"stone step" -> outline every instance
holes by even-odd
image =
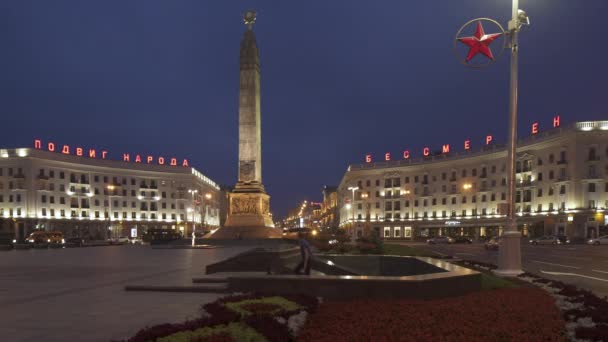
[[[125,288],[126,291],[141,291],[164,292],[179,292],[202,293],[208,293],[212,292],[219,293],[228,292],[228,283],[208,283],[210,284],[192,286],[194,285],[181,286],[169,285],[126,285]]]
[[[227,278],[223,277],[201,277],[197,278],[192,278],[192,282],[195,283],[225,283],[227,282]]]

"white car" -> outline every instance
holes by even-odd
[[[111,241],[112,243],[125,244],[129,244],[130,242],[129,238],[125,236],[123,236],[116,238],[112,238]]]
[[[130,238],[129,241],[130,243],[135,245],[136,244],[143,244],[143,240],[141,238],[135,237],[134,238]]]
[[[597,245],[604,244],[608,245],[608,235],[604,235],[606,236],[601,236],[597,238],[593,238],[588,240],[587,243],[593,245]]]

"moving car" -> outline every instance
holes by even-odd
[[[44,231],[38,230],[40,231],[35,231],[30,234],[26,240],[27,243],[40,244],[64,244],[65,242],[62,232],[56,231]]]
[[[499,237],[493,237],[486,242],[484,246],[486,250],[497,250],[499,249],[500,239]]]
[[[430,244],[447,244],[454,243],[454,239],[446,236],[438,236],[440,237],[435,237],[427,240],[427,243]]]
[[[453,237],[454,243],[459,243],[470,244],[474,241],[471,238],[464,236]]]
[[[136,244],[141,244],[139,245],[143,244],[143,240],[141,238],[137,237],[133,237],[129,239],[130,243],[135,245]]]
[[[555,245],[562,244],[562,241],[556,236],[549,235],[547,236],[543,236],[529,240],[530,244],[535,245]]]
[[[608,235],[604,235],[596,238],[589,239],[587,242],[588,244],[595,245],[605,244],[608,245]]]

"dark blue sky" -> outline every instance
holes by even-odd
[[[221,184],[234,184],[237,170],[238,78],[239,43],[244,29],[240,16],[245,9],[256,8],[259,14],[255,28],[262,61],[262,107],[263,177],[274,212],[281,216],[300,199],[319,199],[323,184],[337,184],[349,163],[360,162],[369,151],[377,158],[387,151],[397,154],[406,147],[418,152],[423,146],[440,147],[444,143],[453,143],[459,151],[463,140],[469,137],[478,148],[486,134],[493,134],[497,142],[505,143],[508,94],[508,54],[485,70],[471,70],[457,63],[452,52],[452,40],[459,26],[470,19],[483,16],[495,18],[505,25],[510,16],[511,0],[348,1],[344,0],[277,1],[123,0],[84,1],[80,0],[7,0],[0,2],[0,98],[1,122],[0,147],[32,146],[34,138],[108,149],[114,158],[124,151],[189,158],[194,166]],[[561,113],[562,123],[580,120],[608,119],[607,33],[608,0],[522,0],[520,5],[531,17],[532,26],[520,37],[520,128],[527,134],[532,120],[548,127],[554,114]]]

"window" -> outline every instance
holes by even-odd
[[[384,227],[384,237],[387,238],[391,236],[391,228],[389,227]]]
[[[393,187],[397,187],[401,186],[400,182],[400,178],[394,178],[393,181]]]
[[[467,203],[467,199],[465,195],[464,197],[463,195],[461,203]]]
[[[418,207],[419,205],[419,204],[418,200],[414,200],[414,207]]]
[[[444,171],[441,175],[441,179],[444,180],[446,180],[447,175]]]
[[[561,185],[560,188],[560,195],[562,195],[566,193],[566,187],[565,185]]]
[[[378,210],[380,207],[380,202],[376,202],[375,208],[376,207]],[[174,209],[176,208],[171,208]]]
[[[393,205],[394,206],[394,210],[397,211],[401,210],[401,202],[399,201],[395,201]]]
[[[384,187],[386,188],[390,188],[391,186],[392,180],[390,179],[385,179],[385,182]]]
[[[456,197],[452,197],[451,203],[454,204],[456,204]]]
[[[537,197],[542,197],[543,193],[542,192],[542,188],[538,188],[537,191]]]
[[[595,147],[590,147],[589,149],[588,160],[590,161],[599,160],[598,156],[596,155],[596,151]]]
[[[62,171],[60,171],[59,178],[61,179],[65,179],[65,173]],[[65,216],[63,213],[61,216]]]
[[[543,176],[542,172],[539,172],[537,178],[538,181],[542,181],[543,180]]]
[[[436,198],[433,198],[432,200],[432,204],[434,207],[437,203],[437,202]]]
[[[589,183],[588,186],[588,192],[596,192],[596,184],[594,183]]]
[[[395,227],[394,232],[394,237],[399,238],[401,235],[401,228],[399,227]]]
[[[481,202],[486,202],[487,198],[485,194],[483,194],[481,198]]]
[[[548,193],[549,196],[552,196],[554,193],[553,189],[554,188],[550,187]]]
[[[551,165],[554,161],[554,156],[555,155],[551,154],[549,156],[549,162]]]
[[[540,166],[542,166],[542,159],[539,157],[537,161],[537,165]]]
[[[554,172],[555,171],[551,170],[549,172],[549,179],[552,180],[554,179]]]
[[[591,209],[595,209],[596,207],[596,201],[594,200],[589,200],[589,208]],[[589,217],[592,218],[594,217]]]
[[[366,181],[366,186],[369,187],[371,186],[371,181],[369,180]]]
[[[466,177],[467,174],[466,169],[463,169],[462,172],[462,176],[463,178]]]
[[[473,177],[477,176],[477,169],[475,168],[473,169],[472,170],[472,175]]]
[[[446,198],[442,198],[442,205],[446,205],[447,201]]]
[[[503,191],[503,193],[501,193],[501,200],[504,200],[502,201],[506,200],[506,195]]]

